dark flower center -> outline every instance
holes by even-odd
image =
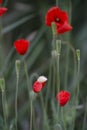
[[[60,19],[59,18],[55,18],[55,22],[56,22],[60,23]]]

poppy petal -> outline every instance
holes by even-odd
[[[37,81],[33,84],[33,91],[36,93],[40,92],[42,89],[42,83],[41,83]]]
[[[27,51],[30,43],[26,40],[22,39],[18,40],[17,39],[14,43],[14,46],[16,50],[20,55],[24,55]]]
[[[0,16],[4,15],[7,11],[8,9],[4,7],[0,7]]]
[[[72,26],[69,24],[67,23],[69,22],[63,22],[65,23],[59,26],[57,26],[57,31],[60,35],[61,34],[65,32],[71,31],[72,30]]]
[[[70,98],[70,93],[67,91],[60,91],[56,96],[56,98],[60,105],[62,106],[66,105],[66,102],[67,104]]]

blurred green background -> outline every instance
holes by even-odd
[[[30,86],[32,86],[32,84],[36,79],[34,75],[38,74],[39,75],[43,75],[48,76],[48,70],[50,62],[51,56],[51,50],[52,36],[51,29],[45,26],[45,15],[47,11],[50,7],[55,6],[56,1],[52,0],[14,0],[16,1],[10,0],[4,0],[3,2],[3,6],[7,7],[8,11],[4,16],[0,18],[0,77],[5,77],[6,85],[7,113],[8,123],[10,127],[10,129],[13,129],[13,122],[15,114],[14,113],[14,104],[15,90],[16,82],[15,61],[17,59],[21,59],[22,62],[25,58],[27,62],[28,66],[29,77],[32,79],[32,77],[34,77],[32,81]],[[80,104],[78,107],[78,114],[75,121],[76,123],[75,130],[82,130],[82,123],[84,115],[86,101],[87,93],[87,38],[87,0],[72,0],[72,6],[71,23],[73,27],[72,33],[71,31],[70,35],[70,39],[72,46],[76,49],[80,48],[81,52],[81,63],[80,84]],[[26,84],[26,78],[25,76],[23,62],[21,64],[21,68],[19,86],[18,107],[18,111],[19,120],[18,125],[19,129],[17,130],[29,130],[29,116],[30,118],[28,111],[29,107],[28,100],[28,94]],[[28,52],[27,55],[23,56],[23,57],[18,55],[15,50],[13,46],[13,42],[18,39],[20,39],[21,38],[25,38],[30,41],[30,47]],[[36,121],[35,121],[37,128],[40,127],[42,120],[43,122],[42,116],[42,112],[40,106],[39,99],[37,99],[34,105],[34,108],[36,117]],[[72,90],[72,85],[76,77],[72,78],[73,68],[73,56],[71,52],[70,53],[69,57],[70,59],[69,65],[68,82],[68,88],[69,86]],[[65,64],[65,59],[66,49],[65,45],[63,45],[62,54],[60,63],[61,65],[60,69],[61,77],[61,85],[63,88],[64,81],[63,72],[64,74]],[[69,14],[70,7],[69,2],[70,4],[70,0],[62,0],[64,1],[59,0],[59,5],[61,9],[65,9]],[[0,100],[0,130],[2,129],[3,116],[2,107],[2,103]],[[50,105],[51,95],[51,88],[50,90],[50,94],[48,102]],[[65,33],[62,37],[66,41],[67,37]],[[47,90],[44,90],[43,94],[43,98],[45,95],[45,91]],[[52,110],[48,109],[50,115],[51,111]],[[87,130],[87,125],[85,129],[86,130]],[[0,98],[1,96],[1,91],[0,93]]]

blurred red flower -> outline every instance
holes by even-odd
[[[22,39],[18,40],[17,39],[14,43],[14,46],[16,50],[20,55],[24,55],[27,51],[30,43],[26,40]]]
[[[70,31],[72,30],[72,26],[68,23],[68,16],[67,12],[61,10],[61,9],[57,7],[53,7],[49,9],[46,15],[45,22],[47,26],[51,26],[52,22],[55,22],[57,31],[57,33],[61,34],[65,32]]]
[[[4,1],[0,0],[0,4],[2,4],[2,2]]]
[[[0,7],[0,16],[4,15],[7,11],[8,9],[4,7]]]
[[[70,93],[67,91],[60,91],[56,96],[56,98],[60,105],[62,106],[66,105],[66,102],[67,104],[70,98]]]

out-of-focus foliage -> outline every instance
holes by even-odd
[[[29,118],[30,116],[28,110],[29,109],[28,96],[27,88],[26,79],[24,71],[24,66],[23,62],[25,58],[26,59],[28,66],[28,70],[30,78],[33,77],[34,73],[38,73],[39,75],[43,74],[48,76],[48,70],[51,57],[51,50],[52,34],[50,29],[45,26],[45,14],[49,7],[54,6],[56,1],[52,0],[51,1],[47,0],[36,0],[38,1],[30,0],[4,0],[3,5],[3,6],[7,6],[8,10],[7,14],[0,18],[0,77],[5,77],[6,83],[6,94],[8,106],[7,107],[7,113],[8,123],[10,127],[11,130],[12,130],[14,123],[14,104],[15,90],[16,82],[15,61],[17,59],[21,59],[22,63],[21,64],[21,68],[19,86],[18,107],[18,113],[19,121],[18,123],[19,129],[24,130],[28,130],[29,128]],[[86,56],[87,54],[87,35],[87,12],[87,0],[72,0],[72,10],[71,21],[73,28],[73,30],[71,34],[71,43],[76,50],[77,48],[81,49],[81,77],[80,75],[81,82],[80,91],[81,89],[80,98],[80,102],[83,107],[82,106],[79,110],[78,115],[76,119],[76,130],[77,130],[83,127],[79,125],[81,121],[82,123],[84,113],[84,109],[87,90],[87,74],[86,70],[87,60]],[[25,38],[29,40],[30,40],[31,44],[28,52],[27,55],[23,56],[23,57],[18,55],[15,51],[13,44],[14,40],[15,40],[20,38]],[[41,108],[39,99],[34,103],[34,108],[36,116],[36,122],[37,130],[41,123],[42,121],[43,123],[42,114],[42,110]],[[65,66],[64,61],[65,63],[66,45],[63,45],[62,54],[60,63],[62,64],[60,69],[61,73],[61,86],[63,86],[63,77]],[[73,56],[71,51],[70,55],[69,74],[69,79],[68,86],[72,88],[72,84],[73,62]],[[48,102],[48,106],[52,103],[53,108],[49,109],[50,107],[48,107],[49,122],[52,126],[51,115],[51,111],[55,111],[54,105],[52,101],[50,103],[51,97],[51,88],[50,90],[50,94]],[[63,0],[63,2],[59,0],[59,5],[62,9],[66,9],[69,13],[69,6],[70,0]],[[70,111],[66,113],[67,117],[66,122],[69,122],[73,117],[73,111]],[[0,121],[0,128],[2,127],[3,121],[2,106],[0,102],[0,114],[1,112]],[[66,41],[67,37],[65,34],[62,38]],[[36,79],[35,75],[34,78],[30,85],[32,88],[32,82]],[[45,90],[43,93],[43,97],[45,97]],[[57,128],[60,127],[59,125]],[[87,129],[86,127],[85,130]]]

